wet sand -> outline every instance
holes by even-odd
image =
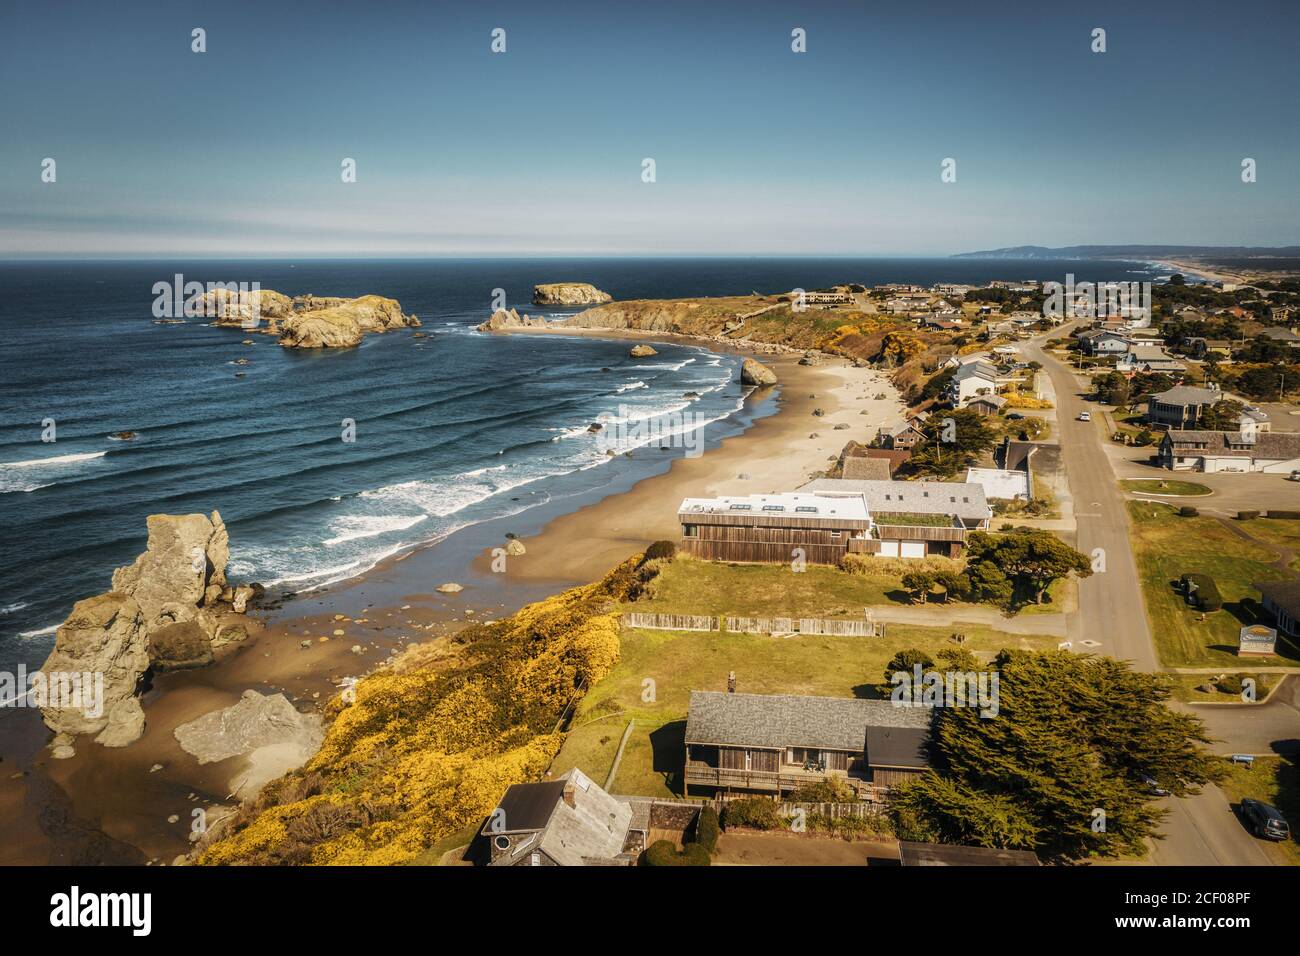
[[[642,479],[626,490],[563,515],[571,503],[555,502],[531,522],[541,530],[521,537],[528,553],[508,559],[505,574],[493,573],[489,542],[503,543],[508,528],[528,526],[521,516],[485,522],[434,545],[395,557],[345,585],[296,597],[277,610],[258,613],[264,624],[243,643],[225,650],[212,667],[158,676],[142,699],[148,721],[144,737],[124,749],[109,749],[80,737],[74,758],[54,761],[46,747],[50,737],[34,710],[8,712],[0,720],[0,864],[168,863],[188,849],[194,810],[234,807],[233,783],[250,768],[247,756],[201,766],[173,738],[175,726],[236,702],[245,689],[284,694],[301,710],[320,709],[345,677],[360,677],[407,644],[438,638],[474,620],[492,619],[563,588],[593,580],[655,539],[678,539],[677,508],[683,497],[791,490],[827,468],[848,440],[868,441],[879,427],[900,422],[903,408],[884,374],[831,358],[817,366],[798,366],[797,354],[756,356],[776,371],[780,386],[755,392],[752,403],[776,400],[779,410],[697,458],[676,458],[666,472]],[[462,583],[466,590],[449,596],[433,590],[447,579]],[[605,337],[665,340],[673,337],[594,333]],[[659,449],[646,446],[633,455],[659,455]]]

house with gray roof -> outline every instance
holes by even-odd
[[[1195,428],[1205,410],[1224,398],[1223,392],[1219,390],[1188,386],[1177,386],[1148,397],[1146,419],[1149,424],[1178,429]]]
[[[511,785],[479,832],[488,840],[491,866],[547,866],[632,865],[645,841],[645,833],[634,828],[634,809],[629,801],[610,795],[575,768],[555,780]]]
[[[881,798],[888,788],[928,768],[927,747],[933,709],[900,705],[891,701],[788,695],[765,695],[691,691],[686,733],[685,785],[729,791],[787,792],[834,777],[844,780],[863,797]]]
[[[1252,428],[1238,431],[1172,430],[1164,432],[1157,455],[1158,464],[1171,470],[1189,470],[1209,473],[1232,472],[1242,473],[1255,472],[1286,475],[1300,469],[1300,433],[1268,431]]]
[[[1264,610],[1272,616],[1279,631],[1293,638],[1300,637],[1300,581],[1290,580],[1255,583],[1255,588],[1260,591]]]

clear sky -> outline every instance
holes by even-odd
[[[763,2],[312,2],[52,1],[0,4],[0,255],[246,256],[672,254],[942,254],[1016,244],[1147,243],[1276,245],[1300,243],[1300,56],[1295,53],[1300,2],[1219,2]],[[1258,182],[1241,183],[1244,157],[1257,160]],[[207,53],[190,52],[194,27],[206,29]],[[956,183],[940,182],[941,160],[956,159]],[[506,30],[506,53],[491,53],[491,30]],[[357,182],[341,182],[342,159],[356,159]],[[1106,29],[1106,53],[1090,51],[1095,26]],[[40,181],[44,158],[56,160],[57,183]],[[807,32],[807,53],[790,50],[795,27]],[[656,182],[641,182],[644,158],[655,160]]]

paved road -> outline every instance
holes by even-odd
[[[1099,548],[1106,569],[1078,582],[1080,613],[1071,616],[1069,635],[1077,651],[1085,648],[1133,662],[1140,671],[1155,671],[1157,666],[1130,544],[1127,510],[1108,457],[1101,448],[1100,423],[1077,421],[1078,413],[1089,407],[1080,396],[1081,388],[1073,372],[1043,350],[1038,340],[1030,340],[1021,348],[1026,359],[1040,361],[1051,380],[1057,405],[1057,431],[1077,525],[1076,549],[1091,557]]]
[[[1078,412],[1092,408],[1081,398],[1084,389],[1071,369],[1043,350],[1042,339],[1027,341],[1021,351],[1027,359],[1042,363],[1056,394],[1058,433],[1077,526],[1076,548],[1089,556],[1100,548],[1105,557],[1105,570],[1079,582],[1079,613],[1071,616],[1070,636],[1080,651],[1084,641],[1095,641],[1100,646],[1087,648],[1133,662],[1137,669],[1150,672],[1158,668],[1130,542],[1127,509],[1106,449],[1102,422],[1078,422]],[[1155,842],[1151,857],[1160,865],[1269,865],[1273,862],[1256,839],[1243,828],[1219,788],[1207,787],[1197,797],[1163,801],[1169,810],[1160,841]],[[1232,721],[1232,715],[1223,715],[1222,720]]]
[[[1212,748],[1215,752],[1225,754],[1240,753],[1258,755],[1300,752],[1300,679],[1289,675],[1265,703],[1251,706],[1208,704],[1183,706],[1202,719],[1210,736],[1218,742]]]

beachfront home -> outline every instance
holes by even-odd
[[[882,799],[890,787],[927,769],[926,753],[932,708],[897,706],[892,701],[785,695],[765,695],[691,691],[685,735],[685,785],[724,791],[754,791],[780,794],[833,777],[841,778],[866,799]]]
[[[1300,433],[1263,431],[1249,428],[1241,431],[1169,430],[1162,437],[1157,456],[1160,466],[1173,470],[1191,470],[1209,473],[1230,472],[1242,473],[1255,472],[1286,475],[1300,468]]]
[[[929,555],[958,557],[971,530],[988,530],[992,515],[983,487],[979,484],[931,481],[883,481],[835,479],[814,479],[799,490],[837,498],[861,498],[871,519],[871,528],[866,536],[849,540],[847,550],[851,553],[873,554],[884,557],[919,558]]]
[[[973,483],[834,479],[816,479],[792,493],[684,499],[678,513],[685,553],[704,559],[743,562],[784,563],[800,556],[809,563],[836,564],[848,553],[910,558],[929,555],[958,556],[971,530],[986,529],[992,516],[982,486]]]
[[[844,458],[841,478],[845,479],[864,480],[890,480],[892,471],[890,462],[882,458],[851,455]]]
[[[915,418],[903,424],[889,428],[880,428],[877,433],[876,440],[878,446],[886,449],[903,450],[911,450],[925,441],[925,433],[920,429],[921,419]]]
[[[488,842],[491,866],[547,866],[632,865],[645,843],[647,825],[629,801],[610,795],[575,768],[555,780],[511,785],[479,832]]]
[[[1007,399],[1002,396],[994,394],[985,394],[976,396],[968,401],[965,407],[985,417],[997,414],[1008,404]]]
[[[1224,398],[1220,390],[1186,386],[1178,386],[1148,397],[1146,419],[1148,424],[1177,429],[1195,428],[1205,410]]]
[[[987,361],[981,360],[962,364],[957,368],[949,382],[945,395],[946,400],[955,407],[960,407],[973,398],[979,395],[996,393],[997,371],[994,365]]]

